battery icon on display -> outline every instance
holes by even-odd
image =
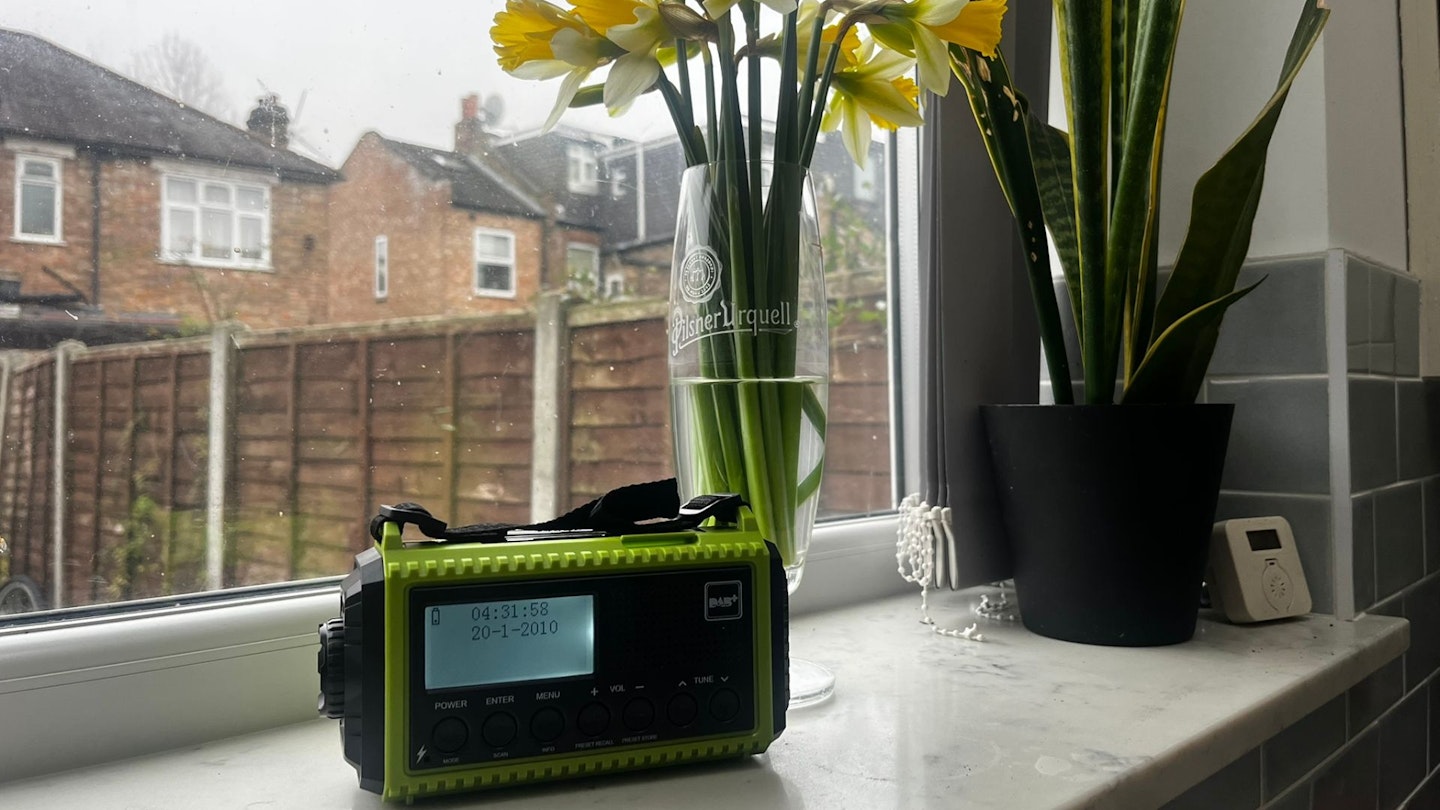
[[[430,624],[437,627],[440,623],[440,617],[438,609],[432,607],[431,611]]]

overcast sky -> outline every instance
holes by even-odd
[[[30,32],[128,76],[132,57],[171,31],[201,47],[224,81],[231,123],[242,123],[264,86],[277,93],[293,115],[297,134],[331,165],[339,166],[362,133],[373,128],[390,137],[438,147],[451,147],[461,97],[471,92],[500,95],[504,101],[503,127],[510,130],[534,129],[543,121],[555,97],[557,82],[525,82],[508,77],[498,68],[489,38],[493,17],[503,0],[351,0],[321,3],[316,0],[252,0],[226,3],[183,0],[0,0],[0,26]],[[649,98],[620,119],[610,120],[596,110],[572,120],[605,131],[656,134],[671,129],[662,107]]]

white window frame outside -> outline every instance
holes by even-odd
[[[271,240],[273,208],[270,184],[266,182],[254,182],[193,169],[181,170],[161,169],[160,245],[158,255],[167,263],[231,269],[272,270]],[[222,259],[202,256],[203,214],[208,211],[227,211],[230,215],[232,249],[230,258]],[[171,250],[171,210],[192,212],[196,238],[194,250],[191,254],[180,254]],[[242,221],[258,219],[261,223],[260,245],[262,253],[258,259],[243,258],[236,253]],[[241,211],[238,206],[240,190],[261,192],[263,203],[261,215]],[[194,182],[196,190],[195,202],[170,200],[170,185],[172,181]],[[203,201],[203,197],[206,185],[226,188],[231,202],[224,204]]]
[[[592,195],[599,193],[599,164],[598,157],[593,149],[583,145],[573,144],[567,147],[567,187],[572,193]]]
[[[571,252],[590,254],[590,264],[589,268],[593,290],[599,292],[602,288],[600,257],[600,252],[597,246],[581,242],[568,242],[566,246],[566,272],[568,281],[573,284],[576,280],[571,274]]]
[[[376,300],[384,300],[388,298],[389,282],[388,238],[384,235],[380,235],[375,238],[373,260],[374,258],[374,292]]]
[[[20,152],[16,157],[15,169],[13,238],[18,241],[51,244],[60,244],[64,242],[63,203],[64,196],[63,161],[57,157]],[[24,188],[26,184],[45,186],[54,188],[53,217],[55,230],[54,234],[28,233],[22,230],[22,220],[24,208]],[[40,178],[30,178],[25,175],[25,166],[30,163],[47,164],[53,172],[50,182]]]
[[[475,228],[473,242],[472,282],[473,294],[480,297],[515,298],[517,294],[516,236],[513,231],[489,228]],[[492,265],[507,265],[509,270],[509,288],[505,289],[481,287],[481,259]],[[481,236],[498,237],[508,240],[509,248],[508,255],[490,254],[481,255]]]

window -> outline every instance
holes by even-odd
[[[877,189],[877,159],[873,154],[863,167],[857,165],[851,166],[853,188],[852,193],[855,199],[869,202],[876,199]]]
[[[625,280],[623,276],[616,274],[605,277],[604,282],[604,294],[606,298],[613,299],[617,299],[625,296]]]
[[[375,296],[377,300],[383,300],[388,296],[389,280],[388,251],[388,240],[386,236],[376,236],[374,250],[374,274]]]
[[[15,193],[15,236],[19,239],[50,242],[62,241],[62,188],[60,159],[22,155],[17,158]]]
[[[592,295],[600,290],[600,271],[599,250],[595,246],[578,243],[571,243],[567,246],[566,259],[567,277],[572,290],[583,295]]]
[[[582,145],[570,145],[567,150],[567,183],[570,191],[579,194],[595,194],[599,191],[598,170],[598,162],[595,151],[590,147]]]
[[[179,175],[166,174],[163,186],[162,255],[166,260],[212,266],[266,268],[270,261],[269,231],[270,225],[270,203],[268,187],[261,185],[251,185]]]
[[[487,296],[512,297],[516,294],[515,283],[516,256],[514,234],[508,231],[476,229],[474,240],[475,267],[474,290],[476,295]]]

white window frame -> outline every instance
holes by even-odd
[[[593,287],[595,292],[600,292],[602,281],[600,275],[600,251],[598,246],[582,242],[567,242],[566,249],[566,269],[567,281],[572,283],[576,280],[570,275],[570,258],[571,252],[582,252],[590,255],[590,270]]]
[[[15,165],[13,237],[16,241],[50,244],[62,244],[64,240],[63,205],[64,194],[63,163],[59,157],[29,153],[17,153]],[[52,235],[22,232],[23,200],[25,184],[48,186],[54,188],[53,215],[55,231]],[[53,173],[51,181],[26,177],[25,166],[32,163],[49,165]]]
[[[577,144],[570,144],[567,149],[567,187],[572,193],[592,195],[599,193],[599,160],[593,148]]]
[[[388,236],[380,235],[375,237],[373,258],[374,264],[374,292],[376,300],[384,300],[388,299],[390,269],[388,254]]]
[[[166,263],[230,269],[272,270],[271,238],[273,211],[273,196],[268,182],[254,181],[192,169],[161,169],[160,243],[157,255]],[[263,197],[263,216],[259,216],[261,223],[261,256],[257,260],[240,257],[234,249],[239,243],[240,224],[242,220],[258,218],[253,214],[240,211],[237,203],[241,189],[260,192]],[[230,215],[232,241],[231,258],[223,259],[202,256],[203,213],[208,209],[212,211],[226,210]],[[194,214],[195,238],[194,252],[185,255],[171,251],[171,210],[189,211]],[[170,187],[171,180],[195,183],[197,199],[193,202],[170,200]],[[227,206],[203,201],[204,189],[206,185],[225,187],[229,192],[230,202]]]
[[[493,228],[476,228],[473,236],[472,289],[474,295],[480,297],[505,298],[516,298],[518,284],[516,254],[516,238],[513,231]],[[480,267],[482,259],[493,265],[505,264],[509,267],[510,281],[508,289],[482,287]],[[480,245],[482,236],[497,237],[508,240],[509,248],[508,255],[489,254],[482,256]]]

